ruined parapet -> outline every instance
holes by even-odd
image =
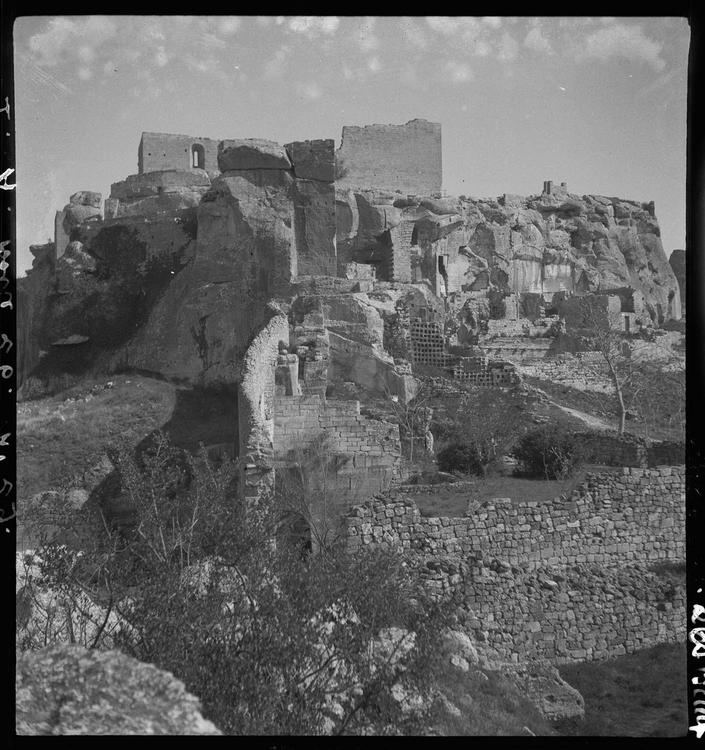
[[[147,132],[143,132],[141,138],[138,150],[138,170],[140,174],[157,171],[201,169],[210,172],[217,172],[218,140],[187,135]]]
[[[286,346],[289,335],[288,319],[277,311],[255,337],[247,350],[242,367],[242,377],[238,391],[239,458],[241,496],[249,503],[254,504],[274,488],[274,469],[272,461],[274,442],[274,424],[275,372],[280,345]]]
[[[442,191],[442,178],[441,124],[420,119],[415,119],[401,125],[344,126],[340,146],[336,153],[337,182],[340,187],[381,188],[396,190],[403,194],[414,194],[431,195]]]

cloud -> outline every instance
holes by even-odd
[[[468,81],[473,77],[472,72],[468,65],[462,62],[452,60],[445,62],[444,69],[455,83],[460,83]]]
[[[299,94],[304,97],[311,100],[318,100],[322,95],[322,91],[319,85],[315,82],[297,83],[296,89]]]
[[[644,62],[650,65],[657,71],[661,71],[666,67],[666,62],[661,56],[663,44],[646,36],[639,24],[629,25],[619,22],[614,22],[591,33],[587,36],[582,50],[579,54],[579,59],[594,59],[606,61],[616,57],[620,57],[635,62]]]
[[[527,34],[523,42],[524,46],[534,51],[552,54],[553,52],[552,46],[550,42],[543,34],[543,32],[540,26],[534,26]]]
[[[363,20],[356,34],[358,46],[362,52],[369,52],[378,48],[380,43],[378,38],[375,34],[374,31],[376,20],[377,19],[368,17]]]
[[[86,81],[92,78],[92,73],[90,69],[86,67],[80,67],[77,72],[79,79]]]
[[[496,29],[500,27],[502,23],[502,17],[488,17],[482,17],[482,22],[494,29]]]
[[[425,49],[428,45],[428,40],[426,34],[423,29],[413,18],[407,17],[401,17],[399,21],[402,34],[408,44],[418,49]]]
[[[511,61],[515,59],[518,53],[519,45],[509,32],[504,32],[498,46],[498,59],[504,61]]]
[[[483,40],[478,40],[475,45],[473,50],[475,55],[479,57],[486,57],[491,54],[492,50],[491,45],[487,42]]]
[[[218,32],[224,36],[230,36],[236,33],[239,29],[241,25],[241,20],[236,17],[228,17],[220,20],[218,24]]]
[[[368,62],[368,68],[371,72],[375,73],[381,70],[382,65],[378,57],[374,55]]]
[[[72,56],[88,56],[94,53],[94,49],[102,44],[116,33],[117,27],[111,17],[101,16],[90,16],[76,20],[69,17],[61,17],[55,18],[50,21],[46,30],[33,35],[28,42],[29,48],[36,58],[36,63],[49,67],[55,66]]]
[[[321,34],[331,35],[337,31],[340,22],[337,16],[296,16],[289,19],[287,26],[290,32],[301,33],[309,38],[313,38]]]
[[[277,78],[283,75],[286,71],[286,62],[289,55],[290,49],[286,44],[276,51],[273,58],[266,63],[264,67],[264,75],[268,78]]]
[[[159,46],[156,51],[154,55],[154,60],[158,67],[164,67],[169,61],[169,57],[165,50],[164,46]]]

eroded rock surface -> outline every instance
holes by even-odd
[[[199,700],[186,691],[184,684],[169,673],[114,651],[95,651],[72,645],[61,645],[18,655],[16,677],[16,730],[19,735],[145,734],[150,735],[221,735],[220,731],[202,716]]]

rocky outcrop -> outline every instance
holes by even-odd
[[[129,176],[123,181],[112,184],[110,197],[106,203],[106,218],[150,215],[196,207],[204,194],[210,187],[211,181],[205,170],[199,169],[189,170],[167,170],[133,175]]]
[[[677,280],[680,294],[682,314],[685,314],[686,290],[686,255],[685,250],[679,249],[675,249],[671,254],[669,261],[671,267]]]
[[[18,655],[16,673],[16,730],[18,735],[130,735],[134,734],[157,735],[221,735],[220,731],[209,721],[203,718],[199,700],[186,691],[184,684],[169,673],[114,651],[96,651],[73,645],[61,645]]]
[[[633,289],[643,294],[646,310],[655,325],[680,316],[680,294],[677,281],[664,253],[653,204],[601,196],[569,194],[566,187],[526,198],[505,195],[498,200],[394,196],[379,190],[338,189],[336,196],[338,250],[341,262],[352,261],[374,264],[389,281],[403,281],[391,259],[393,252],[390,247],[418,255],[419,280],[428,278],[435,292],[443,297],[451,292],[488,290],[504,297],[511,295],[604,292]]]
[[[102,197],[100,193],[88,191],[80,191],[70,196],[70,202],[64,207],[63,228],[64,232],[70,237],[73,229],[85,221],[90,220],[95,220],[101,218],[101,201]]]
[[[534,662],[521,665],[504,666],[501,671],[518,687],[520,692],[528,696],[537,707],[542,715],[550,721],[571,718],[584,718],[585,712],[585,705],[583,697],[580,692],[563,680],[556,668],[547,664]]]

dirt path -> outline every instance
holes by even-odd
[[[552,405],[558,408],[583,422],[590,428],[605,431],[612,431],[615,426],[601,419],[578,410],[566,407],[549,400]]]

